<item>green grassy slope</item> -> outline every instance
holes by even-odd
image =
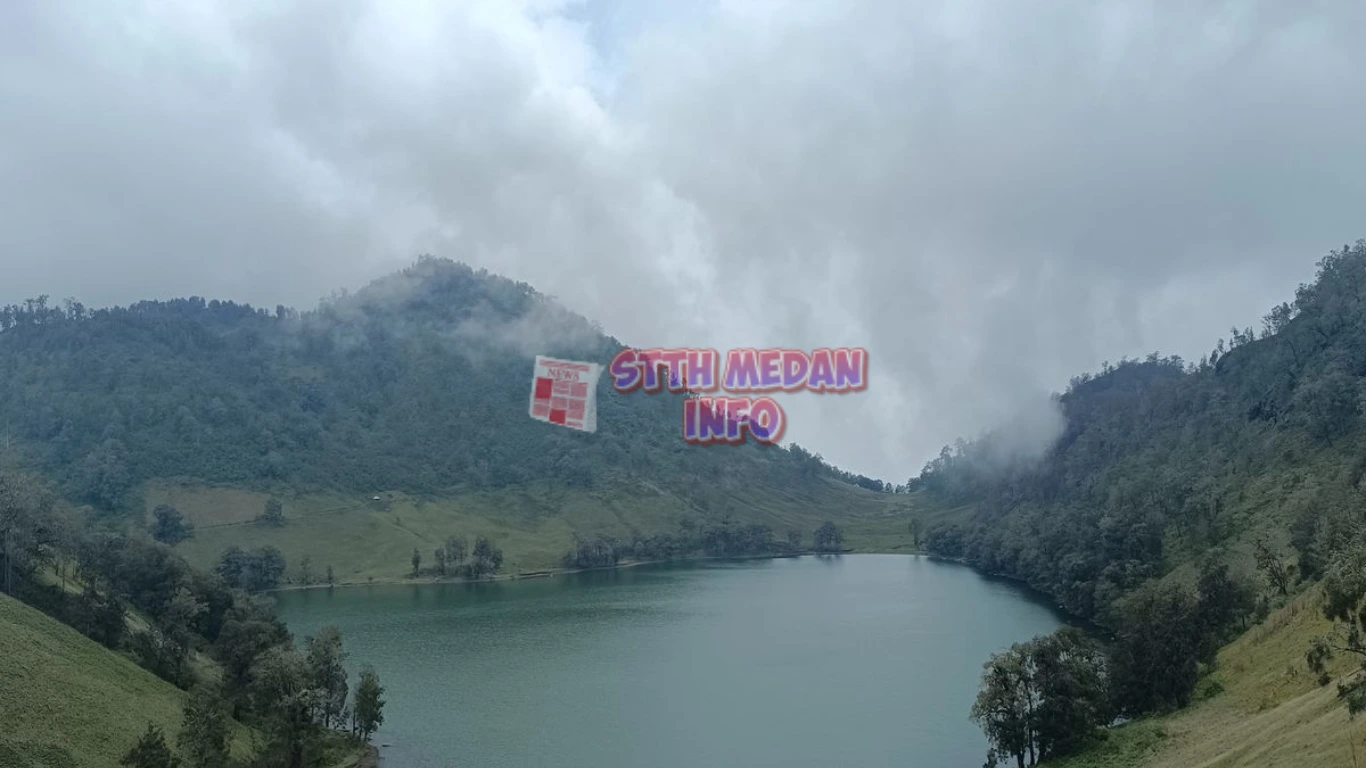
[[[145,490],[149,510],[164,502],[177,507],[197,526],[196,536],[176,548],[194,564],[211,568],[222,550],[232,545],[248,548],[269,544],[281,550],[290,564],[289,579],[297,579],[302,558],[309,557],[314,575],[321,577],[330,564],[339,583],[402,579],[409,573],[411,553],[416,547],[429,565],[433,550],[449,536],[490,536],[506,553],[505,574],[556,568],[577,534],[587,537],[604,534],[627,539],[633,534],[649,535],[674,530],[680,518],[731,516],[737,523],[769,525],[780,538],[789,530],[798,530],[809,544],[813,530],[828,518],[845,528],[847,547],[862,551],[910,551],[907,522],[916,506],[916,496],[876,493],[832,480],[793,489],[743,488],[703,512],[693,506],[693,501],[645,484],[612,484],[589,491],[558,488],[548,485],[429,498],[387,492],[377,504],[371,497],[337,494],[284,494],[286,525],[277,528],[251,523],[268,497],[265,493],[227,487],[157,483]]]
[[[149,722],[162,728],[172,742],[179,729],[185,694],[122,656],[95,643],[73,629],[7,596],[0,595],[0,698],[0,765],[6,768],[108,768],[115,766]],[[233,751],[240,756],[249,747],[246,730],[238,729]]]
[[[1313,638],[1326,632],[1330,625],[1317,606],[1321,597],[1316,588],[1299,595],[1221,651],[1214,671],[1201,684],[1202,699],[1188,708],[1169,715],[1141,720],[1114,729],[1102,744],[1084,754],[1047,764],[1057,768],[1325,768],[1366,763],[1366,725],[1350,722],[1346,709],[1335,695],[1335,686],[1318,687],[1304,661],[1304,652]],[[1352,661],[1340,658],[1331,669],[1338,676],[1350,670]]]

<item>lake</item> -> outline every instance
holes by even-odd
[[[848,555],[647,566],[531,580],[479,584],[383,585],[278,594],[280,612],[299,641],[328,623],[340,627],[354,674],[360,663],[373,664],[387,690],[386,721],[376,737],[387,768],[687,767],[711,766],[903,766],[933,768],[979,768],[985,756],[986,740],[967,716],[988,654],[1062,625],[1047,604],[1012,584],[982,577],[964,566],[910,555]]]

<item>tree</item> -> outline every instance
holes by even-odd
[[[133,484],[133,480],[126,461],[128,453],[120,440],[109,438],[85,456],[79,465],[78,481],[82,498],[99,508],[106,510],[117,510],[122,507]]]
[[[162,623],[166,636],[174,650],[174,673],[176,683],[183,682],[185,671],[185,663],[189,656],[196,633],[197,625],[207,610],[207,606],[198,600],[190,589],[183,586],[178,589],[166,606],[162,616]]]
[[[272,605],[266,599],[253,596],[236,600],[226,613],[214,649],[216,658],[223,664],[225,693],[238,701],[249,692],[253,669],[270,649],[289,643],[290,638],[286,628],[274,616]]]
[[[615,567],[620,561],[622,548],[617,540],[609,536],[599,535],[593,541],[585,540],[574,534],[574,546],[562,559],[563,566],[570,569],[582,569]]]
[[[335,580],[333,567],[329,564],[326,569],[326,582],[328,585],[330,587],[335,585]]]
[[[229,586],[250,592],[254,592],[272,589],[278,585],[287,568],[287,562],[282,553],[275,547],[267,545],[251,552],[246,552],[235,546],[230,547],[222,552],[216,571]]]
[[[179,510],[168,505],[163,504],[156,507],[154,511],[154,522],[152,534],[156,540],[170,545],[176,544],[193,536],[193,525],[187,521]]]
[[[1255,594],[1247,584],[1230,576],[1228,566],[1214,557],[1207,557],[1201,565],[1197,583],[1197,610],[1201,623],[1201,631],[1206,641],[1206,646],[1202,653],[1202,661],[1211,662],[1218,647],[1227,637],[1230,630],[1241,623],[1255,608]]]
[[[800,531],[795,529],[790,529],[787,534],[787,542],[790,549],[794,551],[800,551],[802,547],[802,535]]]
[[[411,559],[412,571],[411,576],[415,578],[420,575],[421,555],[418,549],[414,548]]]
[[[814,549],[819,552],[837,552],[842,550],[843,544],[843,532],[830,521],[827,521],[815,531],[813,542]]]
[[[224,703],[220,696],[210,688],[202,686],[193,691],[183,713],[182,728],[177,740],[178,747],[185,756],[188,768],[223,768],[229,764],[230,749],[229,742],[229,720]]]
[[[250,557],[240,546],[232,545],[222,551],[218,562],[215,566],[214,571],[228,586],[245,589],[244,576],[249,566],[248,562]]]
[[[281,552],[273,546],[267,545],[256,550],[254,558],[251,562],[246,581],[246,588],[250,591],[262,591],[275,588],[279,584],[287,569],[287,561]]]
[[[0,472],[0,590],[13,595],[20,582],[29,580],[44,563],[51,560],[50,554],[63,536],[62,527],[55,512],[54,497],[44,489],[35,478],[11,472]]]
[[[1329,442],[1353,429],[1360,414],[1360,393],[1354,377],[1338,372],[1332,372],[1310,380],[1297,391],[1294,401],[1294,406],[1302,422],[1311,435],[1320,440]]]
[[[107,591],[101,590],[92,585],[87,584],[78,598],[74,601],[71,611],[71,621],[73,626],[84,634],[107,647],[118,648],[127,631],[126,608],[122,600]]]
[[[323,725],[330,728],[341,724],[342,714],[346,704],[348,693],[347,675],[345,665],[347,655],[343,649],[340,631],[334,626],[329,625],[320,630],[318,634],[306,640],[308,672],[311,686],[317,693],[317,713]]]
[[[503,554],[501,550],[494,546],[490,540],[482,536],[477,538],[471,553],[470,573],[473,578],[480,578],[494,574],[500,569],[503,562]]]
[[[149,723],[147,729],[135,745],[125,754],[119,763],[130,768],[178,768],[180,761],[175,757],[166,743],[162,730]]]
[[[913,518],[908,525],[908,532],[912,540],[913,546],[918,550],[921,546],[923,531],[921,521],[917,518]]]
[[[1314,640],[1307,655],[1310,668],[1318,674],[1320,684],[1327,685],[1331,680],[1326,662],[1339,653],[1345,653],[1358,660],[1358,667],[1338,684],[1338,696],[1347,702],[1349,715],[1353,717],[1366,709],[1366,603],[1366,531],[1358,530],[1354,539],[1334,552],[1322,582],[1325,599],[1323,607],[1324,615],[1335,623],[1331,632]]]
[[[463,563],[467,556],[467,544],[463,538],[454,536],[446,538],[445,549],[445,555],[449,566],[453,568],[457,567]]]
[[[321,735],[313,714],[319,710],[317,691],[311,686],[308,665],[293,647],[281,644],[264,652],[253,666],[249,694],[250,706],[267,738],[265,753],[266,761],[274,761],[293,768],[318,765],[322,756]]]
[[[447,567],[445,551],[444,547],[439,547],[434,550],[434,559],[437,565],[438,572],[444,577],[447,573]]]
[[[272,497],[266,501],[262,512],[258,519],[262,523],[273,526],[280,526],[284,524],[283,505],[279,499]]]
[[[162,631],[154,626],[143,630],[132,631],[128,637],[127,648],[138,665],[167,681],[179,686],[181,682],[181,656],[179,647]]]
[[[303,585],[311,585],[314,581],[314,575],[312,571],[312,564],[311,557],[305,555],[300,562],[300,580]]]
[[[1205,641],[1199,629],[1198,604],[1190,593],[1175,585],[1151,584],[1140,589],[1123,601],[1120,612],[1119,627],[1111,653],[1111,662],[1115,703],[1121,714],[1132,716],[1178,708],[1188,703],[1198,678],[1199,661]]]
[[[1279,334],[1288,328],[1290,322],[1294,317],[1297,311],[1288,303],[1283,303],[1273,308],[1263,319],[1263,339]]]
[[[1092,739],[1097,728],[1112,720],[1104,656],[1078,629],[1067,627],[996,654],[985,664],[980,689],[970,717],[982,727],[991,745],[987,765],[1013,760],[1021,767],[1074,751]]]
[[[986,766],[992,766],[1013,757],[1017,765],[1023,768],[1026,758],[1035,747],[1031,730],[1030,713],[1032,705],[1027,650],[1017,643],[1004,653],[994,654],[985,665],[980,690],[971,711],[971,719],[981,726],[990,745]],[[1031,764],[1037,753],[1031,756]]]
[[[1255,544],[1255,556],[1258,569],[1262,571],[1270,584],[1283,596],[1288,594],[1291,578],[1289,568],[1277,553],[1273,551],[1265,536],[1258,538]]]
[[[382,697],[385,689],[380,685],[379,677],[373,669],[367,666],[360,672],[360,679],[354,699],[353,711],[353,733],[363,741],[368,743],[372,735],[384,722],[383,709],[385,702]]]
[[[1076,752],[1094,737],[1097,727],[1108,724],[1113,718],[1109,687],[1108,663],[1102,651],[1077,628],[1065,627],[1049,635],[1034,640],[1030,648],[1037,683],[1042,701],[1035,711],[1039,760]]]

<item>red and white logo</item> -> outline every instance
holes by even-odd
[[[603,366],[593,363],[562,360],[540,356],[536,360],[530,404],[530,415],[535,419],[587,432],[596,432],[596,389]]]

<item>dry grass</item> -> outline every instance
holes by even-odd
[[[1331,628],[1318,609],[1319,592],[1313,590],[1298,596],[1221,651],[1217,667],[1203,685],[1214,679],[1224,690],[1180,712],[1127,725],[1115,730],[1104,744],[1091,752],[1056,764],[1070,768],[1097,768],[1122,765],[1155,768],[1339,768],[1366,764],[1366,724],[1349,722],[1345,707],[1337,699],[1335,686],[1318,687],[1304,659],[1311,640]],[[1340,675],[1351,671],[1351,660],[1339,659],[1333,672]]]

